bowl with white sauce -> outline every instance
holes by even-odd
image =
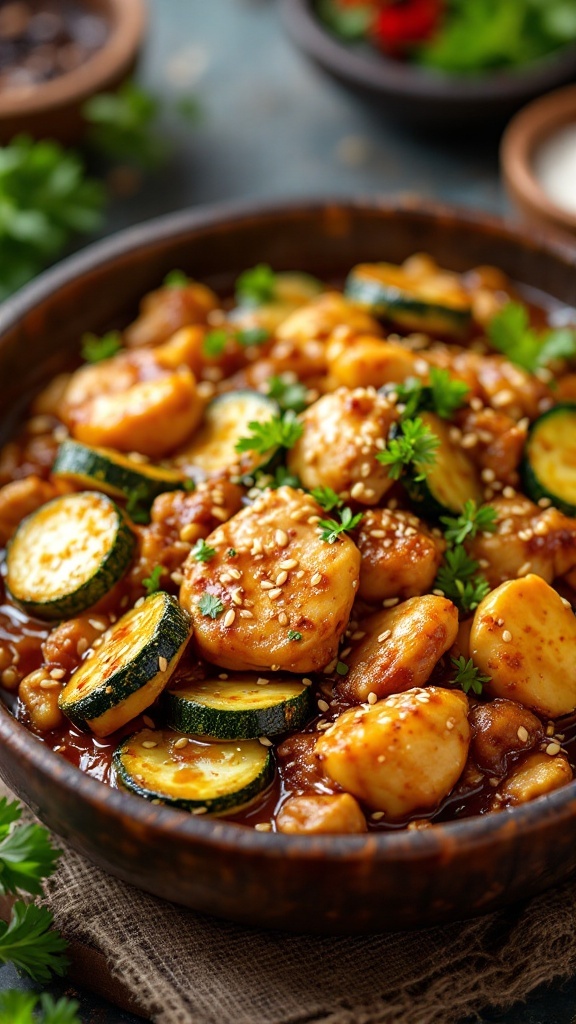
[[[552,92],[528,105],[513,118],[503,136],[501,147],[501,163],[504,182],[509,195],[524,220],[541,229],[549,229],[573,242],[576,235],[576,84]]]

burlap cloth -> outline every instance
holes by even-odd
[[[503,1008],[526,996],[538,984],[571,975],[576,969],[576,881],[530,901],[477,920],[417,932],[335,939],[256,931],[204,916],[157,899],[109,877],[56,839],[64,853],[55,876],[47,883],[45,905],[53,912],[58,926],[72,945],[73,979],[158,1024],[455,1024],[489,1006]]]

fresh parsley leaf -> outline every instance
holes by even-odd
[[[45,908],[17,901],[13,907],[10,922],[0,921],[0,961],[12,963],[40,984],[48,983],[52,974],[64,975],[69,962],[64,955],[66,943],[59,933],[51,929],[53,918],[51,913]]]
[[[236,556],[237,554],[237,550],[233,548],[229,548],[227,552],[228,557],[232,558]]]
[[[431,366],[430,373],[430,386],[433,410],[442,418],[451,419],[454,413],[464,405],[470,389],[466,383],[452,378],[448,370]]]
[[[344,503],[342,499],[329,487],[319,487],[310,491],[311,495],[322,508],[326,511],[330,511],[336,508],[342,507]]]
[[[497,528],[498,513],[494,507],[489,505],[478,507],[473,500],[467,500],[464,505],[463,511],[458,517],[446,516],[440,517],[440,522],[447,527],[444,532],[446,541],[457,545],[463,544],[465,540],[472,540],[481,532],[495,532]]]
[[[149,523],[149,511],[146,504],[146,498],[144,489],[135,488],[128,497],[126,507],[126,513],[131,518],[134,523],[145,524]]]
[[[237,340],[241,346],[246,347],[260,345],[269,340],[270,336],[270,332],[265,328],[255,326],[257,327],[248,328],[241,330],[237,333]]]
[[[205,539],[200,538],[192,549],[191,554],[198,562],[206,562],[213,558],[216,553],[216,549],[213,548],[206,544]]]
[[[493,317],[488,326],[487,333],[492,346],[512,362],[531,373],[557,359],[571,359],[576,357],[576,330],[568,327],[552,329],[539,333],[531,327],[528,310],[522,304],[511,302],[506,305]]]
[[[260,305],[272,301],[275,295],[276,281],[276,275],[270,266],[266,264],[259,264],[253,268],[245,271],[238,276],[236,283],[236,298],[239,303],[246,305]]]
[[[87,177],[83,162],[77,154],[60,146],[57,142],[46,140],[36,142],[25,136],[18,136],[0,150],[0,300],[35,276],[50,260],[58,256],[75,233],[91,231],[100,225],[105,193],[102,184]]]
[[[207,357],[216,358],[222,354],[226,347],[228,339],[228,335],[226,331],[222,329],[218,329],[207,332],[203,340],[203,352]]]
[[[85,333],[82,338],[81,347],[81,354],[84,361],[91,363],[96,363],[112,357],[122,348],[122,338],[120,332],[116,331],[110,331],[100,337],[92,333]]]
[[[401,432],[395,437],[389,440],[387,448],[376,455],[376,459],[384,465],[389,466],[389,476],[393,479],[397,480],[407,468],[418,471],[413,478],[415,483],[425,479],[429,468],[436,460],[435,454],[440,442],[421,418],[417,418],[403,420],[401,424]]]
[[[4,834],[0,842],[0,891],[4,894],[13,894],[20,890],[36,896],[42,893],[41,880],[52,875],[61,852],[52,846],[48,832],[39,825],[32,824],[16,827],[10,832]],[[0,802],[4,805],[0,810],[0,816],[7,805],[4,799]]]
[[[362,39],[367,35],[375,20],[376,14],[376,5],[372,3],[357,3],[345,5],[337,0],[317,0],[316,11],[328,29],[345,41],[350,42]]]
[[[290,629],[287,635],[289,641],[302,641],[302,635],[299,631],[295,631]]]
[[[339,660],[336,665],[336,673],[341,676],[346,676],[349,670],[349,666],[345,663]]]
[[[198,608],[203,615],[212,619],[216,619],[224,610],[224,605],[220,599],[213,595],[208,593],[203,594],[198,603]]]
[[[354,529],[360,522],[363,516],[362,512],[353,515],[352,511],[349,507],[345,507],[340,512],[340,523],[333,519],[320,520],[318,524],[321,535],[321,539],[327,543],[331,544],[337,541],[339,536],[343,533]]]
[[[275,448],[282,447],[286,449],[292,448],[303,432],[303,425],[296,420],[295,414],[289,411],[282,416],[273,416],[268,420],[261,423],[257,421],[249,421],[248,426],[252,435],[238,440],[235,446],[235,450],[240,453],[248,451],[254,451],[260,454],[264,454]]]
[[[268,382],[268,395],[276,400],[282,411],[286,411],[290,410],[296,413],[302,412],[307,406],[307,387],[297,380],[292,379],[291,375],[280,375],[271,377]]]
[[[190,283],[190,278],[182,271],[178,269],[174,269],[165,276],[163,283],[164,287],[173,288],[186,288]]]
[[[185,478],[182,483],[182,489],[186,492],[191,493],[195,491],[196,485],[195,481],[191,478]]]
[[[452,682],[456,685],[460,686],[466,695],[471,689],[474,694],[481,695],[483,688],[483,684],[490,682],[491,677],[482,674],[470,657],[467,661],[463,655],[458,658],[451,658],[452,663],[456,669],[456,673]]]
[[[37,994],[11,989],[0,992],[0,1024],[82,1024],[78,1015],[79,1005],[77,1001],[64,998],[54,1000],[51,995],[44,993],[39,998]],[[41,1013],[40,1017],[35,1013],[38,1007]]]
[[[287,486],[295,488],[299,488],[302,486],[299,478],[294,474],[284,465],[277,465],[272,473],[261,470],[257,470],[252,476],[248,475],[241,478],[244,485],[250,488],[255,487],[260,490],[270,489],[274,490],[282,486]]]
[[[444,564],[440,566],[434,586],[442,591],[447,599],[451,600],[464,614],[473,611],[490,591],[489,585],[486,579],[478,573],[479,563],[470,557],[462,544],[446,551],[445,555]]]
[[[391,385],[386,385],[382,390],[384,394],[394,393],[397,397],[398,403],[403,407],[401,415],[406,419],[411,419],[420,411],[428,407],[429,404],[425,395],[425,385],[421,379],[410,377],[404,381]]]
[[[161,564],[155,566],[151,572],[149,577],[144,578],[142,581],[144,587],[148,595],[158,592],[161,588],[160,583],[161,576],[167,572],[167,569]]]
[[[83,104],[83,114],[90,127],[87,135],[88,141],[95,149],[112,159],[132,162],[148,168],[158,166],[166,156],[169,148],[164,140],[159,136],[157,124],[161,105],[157,98],[132,82],[126,82],[115,92],[96,94]]]

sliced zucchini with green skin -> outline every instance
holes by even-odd
[[[233,743],[206,743],[188,739],[173,731],[144,729],[120,743],[112,758],[119,782],[130,791],[147,799],[198,813],[223,814],[238,810],[250,803],[270,785],[274,775],[274,763],[270,750],[255,739]]]
[[[67,440],[60,445],[52,470],[52,474],[77,485],[95,488],[113,497],[124,498],[137,498],[138,502],[149,506],[158,495],[167,491],[184,488],[184,476],[179,472],[145,463],[139,463],[112,449],[90,447],[72,440]]]
[[[478,506],[484,502],[483,491],[476,468],[459,444],[450,438],[450,424],[432,412],[423,412],[420,417],[423,422],[438,439],[440,443],[435,452],[435,462],[427,468],[426,480],[409,483],[408,488],[412,500],[418,507],[418,512],[425,517],[437,518],[446,514],[458,514],[462,512],[466,501],[473,500]]]
[[[280,679],[276,676],[265,684],[257,682],[258,676],[239,675],[224,681],[217,678],[187,682],[170,689],[165,696],[166,724],[183,733],[223,740],[247,739],[281,734],[290,730],[301,728],[309,719],[313,711],[313,696],[310,688],[293,679]]]
[[[524,489],[528,495],[536,502],[543,498],[548,498],[552,504],[565,514],[571,516],[576,515],[576,403],[561,403],[548,410],[532,423],[526,441],[521,467],[521,473]]]
[[[256,391],[243,390],[226,393],[216,398],[207,406],[202,424],[189,445],[178,453],[175,462],[185,467],[189,466],[210,476],[218,474],[240,464],[244,470],[253,470],[268,463],[276,450],[268,452],[263,456],[250,453],[241,457],[236,450],[236,444],[240,438],[250,436],[249,424],[253,421],[262,423],[279,414],[279,407],[274,400]]]
[[[472,319],[470,299],[465,290],[455,285],[451,291],[443,288],[441,292],[434,288],[434,279],[418,279],[406,273],[400,266],[385,263],[361,264],[353,268],[346,280],[344,295],[374,316],[385,319],[402,328],[450,337],[460,338],[466,335],[470,328]]]
[[[124,574],[131,561],[135,544],[135,538],[122,513],[110,497],[93,490],[65,495],[48,502],[21,522],[8,548],[6,585],[14,601],[30,614],[44,619],[57,620],[73,616],[91,607],[107,594]]]
[[[102,644],[92,652],[73,674],[59,696],[59,707],[72,722],[81,727],[88,726],[97,736],[107,736],[130,721],[152,704],[168,683],[186,646],[190,633],[189,618],[174,597],[164,592],[157,592],[123,616],[104,635]]]

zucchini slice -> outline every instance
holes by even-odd
[[[132,558],[135,539],[122,513],[111,498],[93,491],[66,494],[48,502],[21,522],[8,548],[6,585],[14,601],[28,613],[43,619],[56,620],[73,616],[94,605],[111,590],[125,572]]]
[[[440,272],[436,275],[418,276],[407,273],[402,267],[386,263],[361,264],[353,268],[346,281],[344,295],[374,316],[385,319],[402,328],[448,337],[461,338],[469,331],[472,319],[470,298],[456,276]]]
[[[526,442],[521,467],[521,473],[525,491],[535,501],[546,497],[563,513],[570,516],[576,515],[576,403],[561,403],[544,413],[531,425]]]
[[[122,617],[104,634],[102,644],[92,652],[73,674],[59,696],[59,707],[73,723],[81,727],[88,726],[98,736],[108,735],[127,723],[151,705],[168,683],[185,648],[190,632],[189,618],[174,597],[164,592],[157,592]]]
[[[253,470],[269,462],[275,451],[268,452],[262,457],[249,453],[241,458],[235,447],[239,439],[250,435],[250,423],[254,421],[262,423],[279,414],[279,407],[273,399],[252,390],[243,390],[226,393],[214,399],[206,408],[203,423],[186,449],[179,452],[175,460],[178,465],[199,469],[208,476],[219,474],[241,463],[243,468]]]
[[[412,500],[418,507],[419,514],[436,519],[445,514],[458,514],[462,512],[466,501],[473,500],[478,506],[484,502],[483,491],[476,468],[464,451],[450,436],[450,425],[434,413],[424,412],[419,415],[423,422],[438,439],[440,443],[435,453],[435,462],[429,467],[425,480],[408,484],[408,489]]]
[[[184,487],[184,476],[179,472],[145,463],[139,463],[111,449],[90,447],[73,440],[67,440],[60,445],[51,473],[76,485],[95,488],[113,497],[132,499],[136,497],[139,503],[149,506],[158,495],[167,491]]]
[[[169,730],[143,729],[120,744],[112,757],[119,782],[134,793],[143,797],[194,812],[220,814],[238,810],[251,802],[268,787],[274,777],[274,763],[270,750],[255,740],[233,743],[205,743],[189,739],[182,744],[183,736]]]
[[[313,709],[313,697],[310,688],[293,679],[280,679],[276,677],[265,684],[258,684],[256,676],[239,675],[224,681],[217,678],[187,682],[166,692],[166,721],[169,726],[183,733],[223,740],[247,739],[281,734],[289,730],[301,728],[310,719]]]

